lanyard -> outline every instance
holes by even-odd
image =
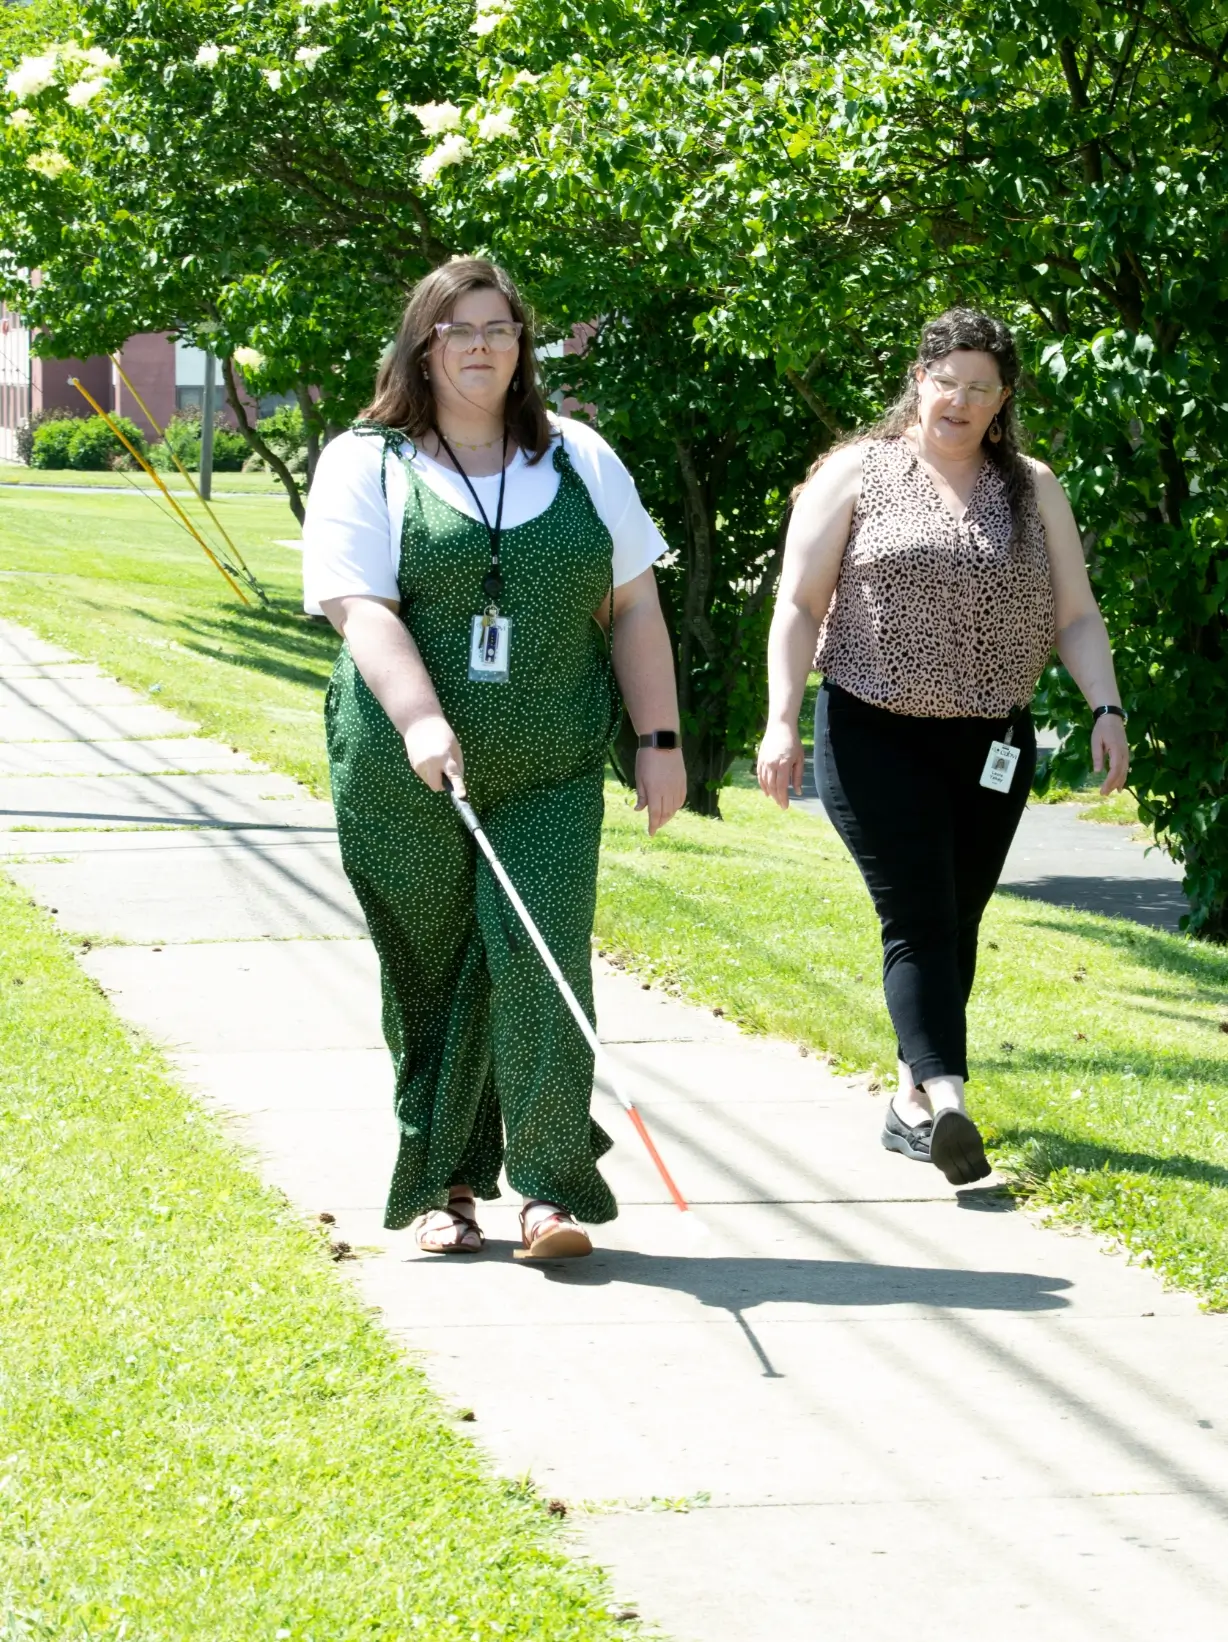
[[[490,568],[482,583],[483,590],[490,602],[490,613],[497,614],[497,608],[503,585],[500,566],[500,549],[506,478],[507,431],[503,431],[502,460],[496,517],[493,526],[470,478],[460,464],[450,444],[439,428],[434,430],[442,448],[446,451],[469,492],[489,535],[491,561]]]

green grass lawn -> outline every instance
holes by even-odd
[[[999,892],[986,915],[977,985],[970,1009],[971,1103],[1003,1162],[1035,1197],[1058,1213],[1111,1234],[1218,1308],[1228,1308],[1228,951],[1204,943]],[[610,790],[597,929],[602,949],[668,988],[715,1007],[751,1030],[774,1033],[832,1056],[840,1067],[894,1073],[894,1041],[882,996],[877,925],[857,871],[829,824],[793,810],[783,815],[754,792],[736,787],[723,794],[724,823],[682,815],[651,843],[623,793]]]
[[[270,595],[270,609],[243,607],[198,547],[154,502],[142,497],[70,495],[0,489],[0,612],[93,659],[138,690],[159,685],[158,701],[201,723],[203,730],[305,781],[318,795],[328,792],[327,768],[320,727],[320,699],[339,643],[332,629],[301,614],[301,556],[277,542],[297,538],[299,530],[286,502],[260,498],[230,500],[223,516],[227,530]]]
[[[1109,1233],[1217,1306],[1228,1305],[1228,1037],[1228,952],[1205,943],[999,894],[988,912],[980,976],[971,1011],[974,1104],[1021,1183],[1056,1211]],[[205,729],[326,791],[319,701],[337,641],[298,614],[297,556],[271,545],[291,521],[288,509],[270,521],[266,505],[231,504],[242,547],[275,596],[271,612],[239,609],[205,561],[140,501],[0,493],[0,611],[90,657],[137,687],[161,684],[157,700],[200,721]],[[860,879],[827,824],[797,812],[781,816],[750,790],[745,770],[725,797],[723,823],[683,816],[653,843],[612,787],[599,909],[598,935],[611,953],[757,1030],[770,1031],[832,1055],[844,1067],[890,1069],[892,1041],[879,985],[876,929]]]
[[[639,1632],[611,1617],[600,1575],[566,1556],[543,1503],[527,1488],[495,1480],[426,1385],[342,1281],[323,1234],[300,1225],[167,1074],[159,1056],[123,1027],[43,914],[0,877],[0,1637],[10,1642],[348,1642],[361,1638],[601,1642]]]
[[[0,464],[0,485],[19,487],[69,487],[85,489],[127,490],[130,485],[142,490],[155,490],[154,482],[141,470],[126,472],[35,469],[19,464]],[[278,497],[285,503],[285,491],[274,475],[267,473],[220,472],[213,475],[214,497],[257,495]],[[174,470],[159,475],[172,493],[190,495],[191,491],[178,471]],[[193,472],[192,477],[199,485],[199,475]]]

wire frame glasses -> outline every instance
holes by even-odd
[[[467,351],[479,344],[495,352],[506,352],[516,348],[523,330],[523,323],[515,321],[495,320],[483,326],[465,322],[439,322],[433,328],[447,351]]]

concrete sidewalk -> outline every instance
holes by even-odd
[[[329,809],[49,645],[0,627],[0,825],[4,833],[5,867],[72,932],[119,941],[81,956],[123,1016],[167,1045],[187,1078],[251,1146],[264,1173],[307,1215],[329,1210],[360,1258],[344,1267],[447,1399],[475,1411],[474,1435],[501,1468],[566,1501],[581,1544],[611,1568],[619,1596],[682,1642],[944,1642],[972,1626],[1010,1642],[1146,1642],[1186,1634],[1223,1635],[1228,1604],[1228,1325],[1086,1240],[1043,1230],[992,1186],[955,1192],[936,1174],[879,1150],[882,1101],[780,1043],[746,1038],[710,1014],[669,1001],[602,967],[597,978],[600,1025],[655,1135],[710,1231],[693,1245],[615,1105],[599,1092],[595,1108],[618,1142],[606,1168],[623,1207],[591,1261],[530,1268],[513,1260],[515,1209],[506,1199],[483,1215],[492,1241],[482,1260],[430,1260],[379,1223],[395,1137],[373,957],[337,859]]]

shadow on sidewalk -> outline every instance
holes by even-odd
[[[546,1280],[584,1289],[618,1282],[689,1293],[706,1306],[727,1312],[742,1332],[767,1378],[782,1378],[744,1315],[749,1308],[772,1303],[848,1308],[912,1305],[952,1311],[1039,1312],[1065,1308],[1068,1303],[1059,1292],[1073,1285],[1065,1278],[1035,1274],[884,1265],[853,1261],[723,1256],[653,1255],[635,1251],[599,1249],[582,1263],[542,1262],[540,1268]],[[490,1245],[491,1252],[503,1253],[496,1245]]]
[[[1119,877],[1067,874],[1001,883],[998,887],[999,894],[1132,921],[1140,925],[1177,933],[1181,918],[1191,910],[1179,880],[1158,876]]]
[[[1040,1274],[901,1266],[842,1260],[663,1254],[597,1248],[584,1262],[540,1262],[546,1278],[580,1288],[599,1287],[617,1281],[691,1294],[705,1306],[732,1311],[770,1303],[860,1308],[904,1304],[954,1310],[1033,1312],[1063,1308],[1068,1304],[1059,1292],[1072,1286],[1068,1279]]]

